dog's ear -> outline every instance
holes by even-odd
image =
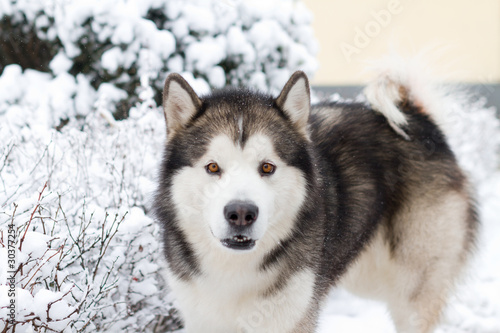
[[[172,73],[167,78],[164,85],[163,96],[163,106],[167,129],[167,138],[171,138],[174,133],[185,126],[196,113],[201,106],[201,101],[192,88],[180,74]]]
[[[276,103],[281,110],[283,110],[300,131],[304,133],[307,137],[307,127],[310,110],[310,92],[308,79],[305,73],[301,71],[296,71],[290,78],[276,100]]]

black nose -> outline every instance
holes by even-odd
[[[257,219],[258,215],[258,207],[252,203],[240,201],[234,201],[227,204],[224,208],[224,215],[226,219],[231,225],[242,226],[247,226],[252,224]]]

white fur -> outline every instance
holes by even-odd
[[[391,55],[372,65],[372,70],[378,74],[374,80],[368,84],[364,91],[368,103],[376,110],[387,118],[391,126],[395,131],[406,139],[410,139],[403,128],[407,123],[407,119],[404,113],[398,109],[397,104],[401,101],[400,88],[404,87],[408,94],[408,98],[416,105],[420,106],[423,112],[431,116],[436,123],[446,131],[445,124],[449,115],[449,111],[447,108],[447,103],[442,103],[443,99],[448,93],[448,89],[430,79],[429,68],[423,59],[423,55],[418,55],[412,58],[406,59],[396,55]]]
[[[422,194],[415,195],[410,206],[402,210],[395,222],[404,230],[401,241],[405,243],[402,250],[397,251],[395,255],[391,255],[384,233],[384,229],[380,229],[372,242],[358,258],[343,277],[341,283],[344,287],[358,295],[383,301],[387,303],[398,332],[419,333],[430,333],[438,320],[440,312],[457,281],[451,277],[457,277],[462,269],[463,259],[463,247],[467,230],[456,226],[456,221],[465,221],[468,207],[467,200],[460,192],[450,192],[436,199],[433,204],[429,205],[429,199]]]
[[[401,77],[401,73],[382,73],[379,77],[365,88],[364,92],[367,99],[373,107],[396,125],[400,126],[407,125],[407,120],[404,114],[395,105],[401,101],[399,90],[400,86],[403,85],[405,80]]]
[[[185,319],[188,332],[237,332],[237,328],[248,315],[259,311],[259,303],[263,306],[279,301],[272,317],[265,318],[256,332],[275,332],[284,327],[292,327],[301,319],[311,296],[314,280],[313,274],[308,271],[299,272],[276,298],[262,298],[263,294],[273,285],[277,276],[274,270],[261,271],[259,267],[264,256],[291,232],[293,221],[305,198],[305,180],[299,171],[283,162],[276,153],[269,137],[257,134],[252,136],[241,149],[225,134],[213,139],[204,156],[191,167],[185,167],[175,176],[173,181],[174,203],[177,209],[180,225],[200,261],[202,276],[193,278],[190,282],[179,281],[169,273],[169,281],[178,299],[179,308]],[[223,246],[220,240],[228,237],[228,224],[223,215],[224,205],[233,200],[246,200],[254,202],[259,207],[259,214],[250,236],[257,241],[254,249],[246,251],[231,250]],[[277,168],[272,176],[261,176],[258,171],[262,161],[272,162]],[[205,165],[214,161],[221,167],[221,176],[206,174]]]
[[[256,332],[263,333],[288,332],[292,330],[303,315],[312,300],[312,295],[315,277],[313,272],[309,270],[304,270],[297,273],[289,279],[285,288],[273,296],[265,297],[261,294],[263,286],[268,285],[270,281],[277,277],[272,272],[265,274],[252,274],[248,276],[240,275],[234,276],[235,280],[225,279],[226,274],[208,274],[202,278],[187,282],[170,277],[169,280],[178,301],[179,308],[186,319],[186,333],[193,333],[205,332],[210,333],[249,333]]]

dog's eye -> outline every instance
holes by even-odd
[[[221,172],[218,164],[214,162],[211,163],[209,163],[206,167],[207,172],[209,173],[213,173],[213,174]]]
[[[275,169],[275,166],[273,164],[266,162],[261,165],[261,174],[265,175],[269,175],[274,173]]]

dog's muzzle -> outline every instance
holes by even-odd
[[[226,247],[237,250],[249,250],[255,246],[255,241],[249,235],[252,224],[257,220],[259,211],[257,206],[251,202],[239,201],[233,201],[224,206],[224,216],[227,222],[229,223],[232,237],[221,240],[221,243]]]

